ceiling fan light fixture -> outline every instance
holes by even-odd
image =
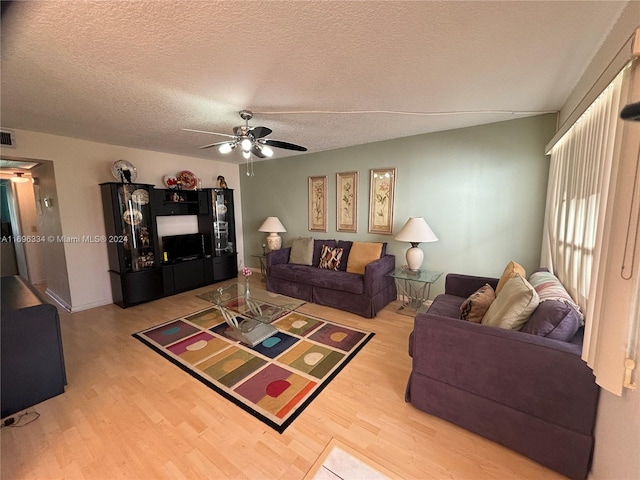
[[[267,157],[269,157],[269,158],[273,156],[274,152],[269,146],[265,145],[262,145],[260,149],[263,154]]]
[[[218,148],[219,153],[224,154],[230,153],[233,149],[233,147],[231,143],[222,143]]]
[[[252,143],[250,139],[249,138],[245,138],[240,142],[243,152],[249,153],[252,147]]]
[[[250,127],[248,122],[253,116],[252,112],[247,110],[239,111],[241,118],[245,121],[245,125],[237,126],[233,128],[233,135],[226,134],[201,130],[187,129],[182,130],[198,133],[202,133],[227,137],[231,139],[221,142],[216,142],[199,147],[201,149],[207,149],[216,146],[220,154],[227,154],[239,146],[243,152],[244,159],[250,160],[252,154],[259,159],[270,158],[276,154],[271,147],[302,152],[306,152],[307,148],[302,146],[282,141],[265,138],[273,132],[270,128],[263,126]]]

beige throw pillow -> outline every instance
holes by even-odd
[[[537,307],[539,303],[539,297],[535,289],[528,281],[517,273],[506,282],[501,292],[490,306],[483,318],[481,323],[485,325],[494,326],[507,329],[520,330]]]
[[[514,275],[518,274],[524,278],[526,278],[526,274],[525,270],[521,265],[514,261],[510,261],[505,268],[502,275],[499,280],[499,281],[495,290],[496,297],[499,295],[506,282]]]
[[[374,261],[380,258],[383,244],[381,243],[367,242],[353,242],[348,258],[346,271],[352,273],[364,274],[365,266]]]
[[[461,306],[460,309],[460,319],[476,323],[481,323],[483,317],[495,299],[495,293],[493,288],[488,284],[485,285],[469,296]]]
[[[298,237],[293,240],[288,263],[306,265],[312,265],[314,242],[312,237]]]

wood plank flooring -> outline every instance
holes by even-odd
[[[374,332],[376,336],[281,435],[194,379],[131,336],[130,334],[210,305],[194,295],[209,290],[211,286],[127,309],[111,305],[72,314],[60,310],[68,383],[65,393],[33,407],[42,416],[25,427],[6,427],[1,430],[1,479],[302,479],[334,438],[395,473],[397,478],[434,479],[557,479],[563,477],[516,453],[419,410],[404,402],[404,391],[412,362],[406,350],[414,318],[395,313],[398,303],[389,304],[375,319],[366,319],[331,308],[306,303],[299,311]],[[255,275],[251,288],[265,288]]]

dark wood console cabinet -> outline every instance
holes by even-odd
[[[0,339],[1,414],[0,418],[5,418],[64,392],[67,383],[59,316],[55,306],[46,302],[45,298],[34,288],[18,276],[1,277],[2,302],[1,306]]]
[[[235,247],[235,226],[233,190],[229,189],[179,190],[157,189],[152,185],[109,182],[101,185],[109,258],[109,268],[114,303],[124,308],[232,278],[237,277],[237,253]],[[198,230],[204,237],[204,253],[202,257],[184,261],[166,262],[157,226],[159,216],[196,215]]]

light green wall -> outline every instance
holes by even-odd
[[[509,260],[516,260],[530,272],[539,266],[544,210],[549,162],[543,148],[555,132],[556,115],[544,115],[491,124],[374,143],[330,151],[254,163],[255,177],[241,176],[242,208],[246,265],[258,267],[258,260],[249,256],[260,252],[265,235],[257,231],[266,216],[278,216],[288,231],[282,235],[285,247],[297,236],[388,242],[387,252],[395,255],[398,268],[405,263],[404,254],[409,245],[393,239],[410,216],[423,216],[439,238],[438,242],[421,244],[425,256],[424,269],[492,276],[499,276]],[[393,235],[368,234],[370,168],[397,167],[397,175]],[[359,171],[358,210],[358,233],[336,232],[336,172]],[[308,231],[308,176],[324,176],[328,177],[328,229],[326,233]],[[432,288],[432,296],[444,290],[444,277]]]

